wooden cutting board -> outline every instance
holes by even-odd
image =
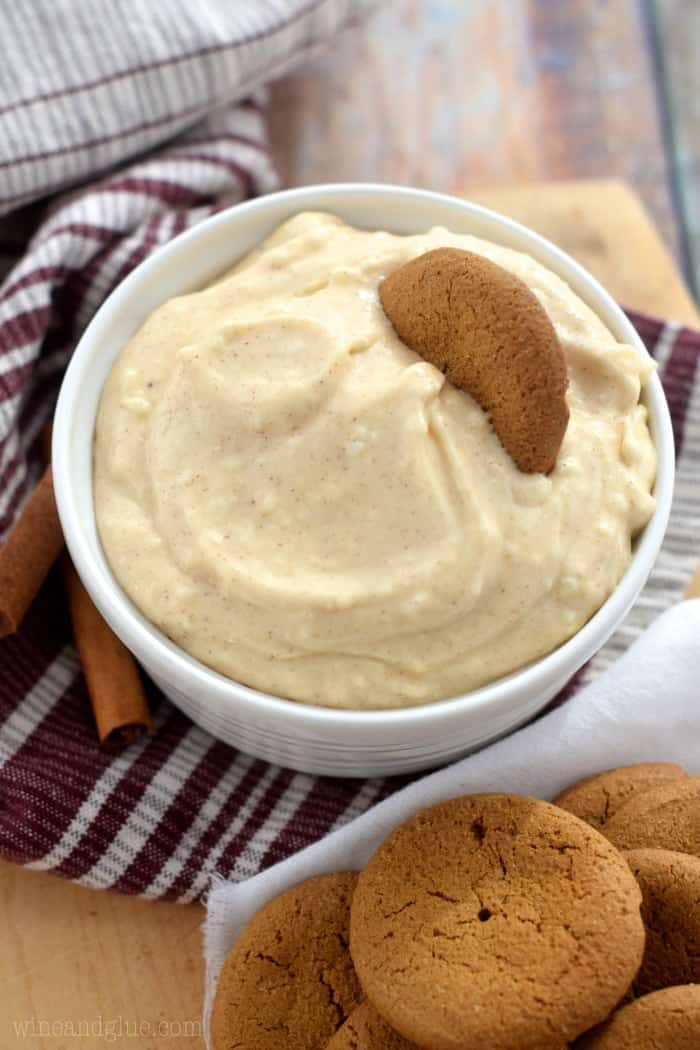
[[[201,1016],[203,967],[200,927],[204,914],[202,907],[147,902],[78,887],[52,876],[2,863],[0,867],[0,912],[2,935],[0,966],[0,1046],[50,1050],[110,1045],[151,1050],[202,1048],[203,1040],[194,1032]],[[625,185],[612,181],[586,181],[483,190],[467,196],[524,222],[560,245],[588,268],[624,304],[697,325],[698,312],[671,259],[636,196]]]

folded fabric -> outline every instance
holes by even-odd
[[[338,831],[253,878],[238,884],[215,879],[207,900],[207,916],[204,929],[206,964],[205,1028],[206,1032],[217,975],[227,952],[245,923],[266,901],[308,877],[334,871],[359,870],[391,829],[427,805],[463,794],[487,791],[516,792],[550,800],[564,787],[582,777],[601,770],[642,761],[666,760],[682,764],[690,771],[700,773],[700,708],[697,683],[700,679],[700,600],[683,602],[667,611],[606,671],[566,703],[525,728],[463,760],[411,784]]]
[[[310,56],[342,27],[361,17],[377,0],[195,0],[121,1],[82,0],[78,3],[36,0],[26,4],[0,0],[0,18],[3,29],[3,60],[0,66],[0,215],[120,164],[170,139],[217,109],[249,95]]]

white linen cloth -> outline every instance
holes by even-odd
[[[252,878],[236,884],[214,879],[208,897],[204,936],[206,964],[205,1029],[206,1033],[218,973],[226,954],[246,921],[268,900],[301,881],[317,874],[360,869],[381,841],[397,825],[426,806],[462,794],[489,791],[510,791],[549,800],[570,783],[597,771],[643,761],[675,761],[700,774],[700,600],[685,601],[667,610],[617,661],[562,706],[515,733],[450,766],[415,781],[331,835]]]

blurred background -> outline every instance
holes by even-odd
[[[700,6],[697,0],[397,0],[382,4],[372,18],[341,35],[325,55],[274,86],[272,111],[273,151],[286,185],[348,178],[393,181],[459,193],[482,186],[601,176],[624,179],[638,191],[697,297],[700,283]]]

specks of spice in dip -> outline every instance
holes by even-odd
[[[471,690],[548,652],[577,631],[611,593],[631,559],[631,540],[651,516],[656,457],[639,391],[652,366],[636,349],[618,344],[601,322],[559,278],[526,255],[440,228],[409,238],[354,229],[333,216],[307,212],[293,217],[212,287],[170,300],[154,312],[122,351],[105,385],[98,413],[94,450],[94,497],[100,539],[118,582],[148,619],[195,658],[242,683],[303,702],[346,708],[389,708],[420,704]],[[381,277],[427,250],[446,244],[481,253],[522,278],[544,305],[563,347],[568,369],[570,421],[555,469],[549,476],[522,474],[507,455],[478,404],[400,342],[377,301]]]

